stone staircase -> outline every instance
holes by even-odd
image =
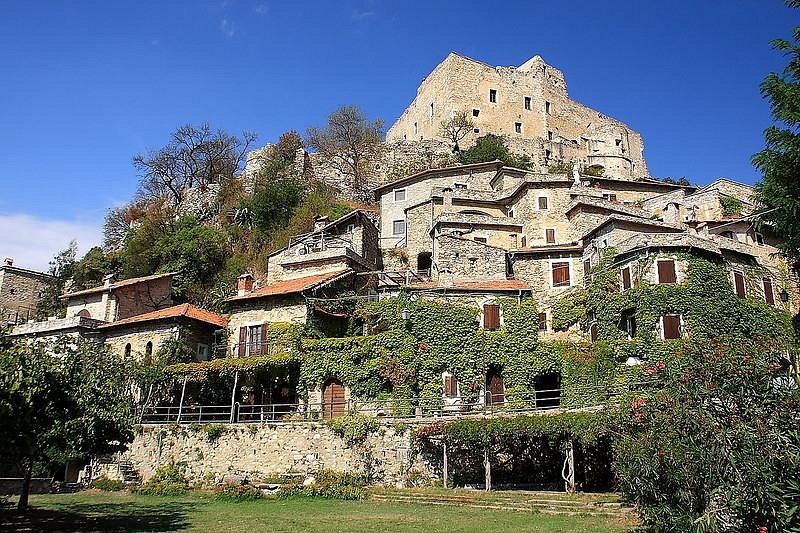
[[[636,520],[633,508],[623,505],[611,494],[608,499],[585,498],[580,495],[569,496],[562,493],[518,491],[499,491],[488,493],[473,491],[456,490],[451,493],[420,491],[411,490],[407,491],[377,490],[371,493],[371,500],[383,502],[449,506],[524,512],[535,512],[552,515],[578,516],[576,515],[605,517],[626,520]]]
[[[137,484],[141,483],[141,479],[140,475],[133,465],[131,461],[122,459],[120,459],[117,464],[120,476],[125,484]]]

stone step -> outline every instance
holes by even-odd
[[[592,516],[612,518],[619,518],[624,516],[624,513],[616,512],[608,510],[585,508],[581,508],[578,506],[559,508],[556,506],[525,506],[490,503],[469,503],[460,501],[438,500],[415,498],[396,498],[373,495],[372,500],[388,503],[400,503],[445,506],[507,511],[534,512],[551,515],[576,516]]]

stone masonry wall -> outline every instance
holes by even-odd
[[[18,316],[20,320],[24,321],[35,314],[36,308],[40,295],[46,289],[46,283],[41,275],[27,274],[24,270],[12,268],[1,268],[0,273],[0,326],[15,322]]]
[[[145,425],[130,445],[125,455],[146,482],[158,467],[173,462],[186,464],[188,477],[196,481],[220,481],[224,475],[242,475],[254,480],[259,478],[292,473],[307,474],[323,468],[339,471],[364,472],[368,467],[378,483],[394,484],[400,482],[411,468],[430,473],[428,467],[410,453],[410,429],[398,427],[389,422],[382,422],[379,429],[368,436],[363,446],[349,446],[325,424],[316,422],[292,422],[277,424],[255,425],[236,424],[225,426],[225,432],[215,441],[211,440],[201,426],[161,426]]]

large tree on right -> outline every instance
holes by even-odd
[[[792,40],[776,39],[771,43],[773,48],[784,53],[790,60],[782,73],[770,73],[761,84],[761,92],[770,103],[774,124],[765,131],[766,146],[762,151],[753,156],[753,165],[764,174],[757,188],[757,198],[761,205],[759,222],[763,229],[772,232],[785,241],[781,247],[796,269],[800,264],[800,27],[796,27],[793,32]],[[800,0],[787,0],[787,5],[794,8],[800,7]]]

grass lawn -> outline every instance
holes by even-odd
[[[576,532],[624,532],[631,526],[614,518],[584,516],[551,516],[534,512],[506,511],[460,507],[441,507],[421,504],[385,503],[372,501],[354,502],[302,498],[285,500],[270,499],[244,503],[222,503],[205,494],[194,494],[183,497],[166,497],[133,495],[126,492],[114,493],[87,491],[73,494],[31,496],[31,511],[24,517],[5,511],[0,514],[0,530],[5,531],[210,531],[295,531],[337,533],[356,532],[402,532],[419,531],[432,532],[477,531],[483,532],[516,531],[558,533]]]

